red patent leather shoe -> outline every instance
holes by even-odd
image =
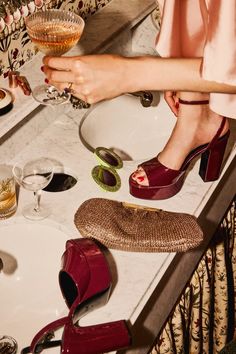
[[[51,323],[46,326],[34,337],[30,347],[24,348],[20,354],[35,353],[40,353],[42,350],[54,347],[60,346],[60,353],[73,354],[102,354],[128,347],[131,343],[131,336],[125,320],[111,322],[95,325],[81,327],[77,324],[73,324],[71,314],[67,317],[62,318]],[[64,326],[64,328],[61,340],[51,340],[54,336],[54,331]]]
[[[66,242],[66,250],[62,257],[62,268],[59,274],[59,281],[61,290],[69,310],[68,316],[58,319],[42,328],[34,337],[30,346],[22,350],[21,354],[32,353],[39,353],[44,349],[59,346],[61,347],[61,353],[74,354],[98,354],[120,349],[129,346],[131,342],[131,336],[125,320],[116,321],[92,326],[80,327],[78,323],[79,319],[90,311],[104,304],[108,299],[111,286],[111,277],[109,267],[104,255],[98,246],[92,239],[74,239]],[[54,336],[54,332],[64,326],[62,340],[51,340]]]
[[[69,309],[73,308],[79,304],[83,303],[89,299],[88,303],[92,303],[92,306],[86,306],[86,314],[92,309],[105,304],[108,300],[112,283],[112,281],[109,266],[104,255],[98,246],[93,240],[85,238],[83,243],[83,239],[73,239],[66,242],[66,249],[62,257],[62,268],[59,273],[59,282],[61,291]],[[82,308],[76,310],[77,317],[82,318]],[[83,306],[83,312],[85,309]]]
[[[223,117],[221,124],[218,130],[210,143],[202,145],[191,151],[186,158],[179,170],[173,170],[163,165],[156,157],[141,164],[139,167],[142,167],[146,174],[149,184],[148,186],[143,186],[139,184],[130,176],[129,180],[130,194],[137,198],[153,200],[158,200],[170,198],[179,192],[183,185],[187,169],[191,161],[201,154],[201,160],[199,174],[203,180],[205,182],[217,180],[219,177],[225,150],[230,133],[229,129],[223,136],[220,136],[224,128],[227,119]],[[185,104],[207,104],[209,101],[184,101],[179,99],[179,102]]]

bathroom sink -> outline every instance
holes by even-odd
[[[18,344],[18,354],[22,348],[29,345],[34,335],[43,327],[48,323],[58,318],[63,316],[67,313],[66,306],[60,291],[58,280],[58,273],[60,269],[61,257],[65,249],[65,241],[70,238],[67,234],[55,227],[42,224],[32,223],[17,223],[0,227],[0,257],[3,262],[3,269],[0,273],[0,334],[8,335],[14,338]],[[49,352],[58,353],[58,348],[55,348]]]
[[[123,95],[111,100],[101,102],[93,106],[86,112],[81,121],[79,128],[79,133],[81,141],[92,153],[96,147],[101,146],[112,149],[119,154],[123,160],[138,160],[147,159],[155,156],[164,146],[174,126],[176,119],[165,102],[163,98],[159,93],[155,93],[153,102],[150,107],[143,107],[140,102],[139,98],[129,95]]]

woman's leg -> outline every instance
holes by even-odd
[[[158,160],[166,167],[176,170],[180,169],[187,155],[195,148],[211,141],[219,128],[222,120],[222,116],[211,111],[208,104],[198,105],[188,105],[179,103],[178,116],[172,133],[167,143],[162,151],[158,155]],[[181,99],[187,101],[195,101],[206,100],[209,98],[208,94],[188,92],[180,92],[176,95]],[[139,184],[145,186],[149,185],[146,175],[141,166],[131,177]],[[224,135],[229,128],[229,124],[227,120],[221,135]]]

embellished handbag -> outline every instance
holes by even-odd
[[[199,246],[203,239],[203,233],[195,217],[186,213],[171,212],[163,210],[152,208],[101,198],[93,198],[84,202],[78,209],[74,217],[74,222],[80,233],[83,237],[95,239],[108,248],[133,252],[183,252]]]

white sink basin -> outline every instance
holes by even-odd
[[[22,348],[29,345],[34,335],[43,327],[50,322],[60,317],[62,317],[67,313],[66,306],[60,291],[58,280],[58,275],[60,268],[61,257],[65,249],[65,243],[69,236],[55,227],[34,223],[22,223],[0,227],[0,256],[3,261],[3,270],[0,274],[0,334],[9,335],[17,341],[19,354]],[[58,353],[59,349],[54,347],[53,352]]]
[[[101,146],[112,149],[120,155],[123,160],[143,160],[154,157],[164,146],[168,139],[174,126],[176,119],[163,99],[156,92],[156,96],[151,107],[143,107],[140,102],[139,98],[128,95],[124,95],[111,100],[102,102],[95,105],[88,110],[82,119],[80,124],[79,131],[80,137],[82,142],[92,153],[96,147]]]

